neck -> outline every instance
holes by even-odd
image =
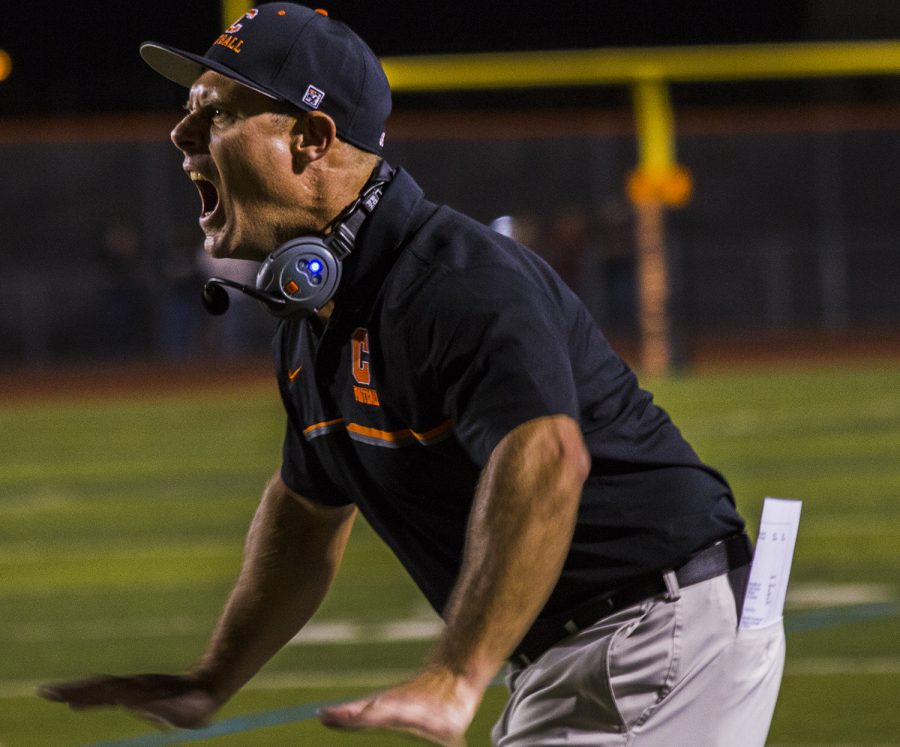
[[[347,162],[348,158],[336,158],[317,161],[315,171],[311,174],[310,187],[312,198],[310,202],[316,231],[325,234],[329,232],[335,220],[360,194],[370,179],[379,161],[369,159]]]

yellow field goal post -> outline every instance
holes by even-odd
[[[692,184],[689,172],[677,163],[674,118],[669,95],[669,84],[858,76],[900,75],[900,40],[856,42],[828,42],[645,48],[621,48],[388,57],[381,60],[394,93],[416,93],[545,87],[627,86],[631,89],[639,160],[624,186],[635,209],[641,340],[640,366],[650,375],[663,375],[670,369],[672,359],[667,311],[669,283],[665,249],[664,210],[683,206],[691,198]],[[223,0],[223,17],[228,24],[251,7],[247,0]]]

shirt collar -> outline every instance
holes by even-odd
[[[420,209],[426,201],[422,189],[404,169],[398,168],[390,182],[386,186],[383,195],[373,213],[367,219],[360,229],[353,252],[343,261],[340,288],[335,298],[336,307],[343,307],[352,296],[356,296],[372,283],[378,287],[401,246],[418,228],[431,211],[424,215]]]

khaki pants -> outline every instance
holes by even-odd
[[[735,598],[726,574],[680,590],[677,600],[653,599],[620,611],[558,643],[526,668],[512,668],[507,679],[512,695],[492,734],[495,747],[550,747],[554,745],[589,745],[593,747],[752,747],[764,745],[777,698],[784,664],[785,642],[782,621],[758,630],[738,630]]]

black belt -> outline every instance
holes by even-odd
[[[539,619],[509,658],[512,663],[526,666],[534,661],[548,649],[564,638],[577,632],[616,612],[656,596],[677,594],[677,589],[693,585],[747,565],[752,561],[752,547],[747,534],[739,534],[718,542],[698,552],[682,565],[671,572],[677,582],[677,588],[673,584],[668,571],[646,577],[590,600],[564,616],[553,620]]]

